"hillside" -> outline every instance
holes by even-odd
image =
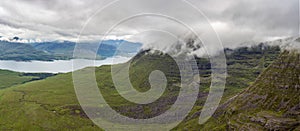
[[[5,70],[0,70],[0,89],[2,89],[10,87],[16,85],[23,84],[27,82],[38,80],[40,80],[54,75],[55,74],[39,73],[35,74],[27,73],[21,73]]]
[[[0,111],[1,117],[0,122],[2,130],[13,129],[23,129],[34,130],[41,129],[52,130],[75,129],[79,130],[98,129],[86,116],[77,101],[73,86],[71,73],[61,74],[38,81],[27,83],[2,90],[0,90]],[[112,108],[125,115],[135,118],[147,118],[159,115],[168,109],[174,102],[178,93],[178,83],[180,82],[178,72],[178,68],[172,59],[168,55],[164,55],[158,52],[150,54],[148,50],[141,52],[131,60],[130,73],[131,81],[135,88],[140,91],[147,91],[150,87],[148,80],[149,73],[154,70],[158,69],[164,72],[167,76],[168,82],[167,89],[161,98],[155,102],[144,105],[137,105],[126,100],[118,94],[112,82],[111,75],[111,66],[103,66],[96,68],[96,74],[98,85],[105,98]],[[253,47],[243,51],[238,51],[241,49],[232,50],[227,54],[229,65],[228,74],[229,72],[228,86],[225,92],[225,96],[223,101],[238,93],[251,84],[268,63],[271,63],[280,54],[278,48],[273,47],[263,50],[259,47]],[[204,58],[197,58],[197,63],[200,70],[200,74],[202,81],[200,91],[197,102],[188,118],[182,124],[178,126],[178,129],[183,129],[189,126],[190,122],[189,119],[195,119],[200,116],[196,114],[202,107],[205,99],[208,93],[208,87],[210,83],[210,65],[208,59]],[[240,57],[248,57],[244,61]],[[193,125],[192,130],[198,127]],[[87,68],[79,71],[89,70]],[[43,120],[47,117],[47,121]],[[261,56],[262,52],[265,55]]]
[[[300,82],[299,78],[300,70],[300,54],[296,52],[292,51],[286,51],[281,54],[279,59],[274,62],[251,86],[228,102],[221,106],[213,119],[203,126],[208,129],[216,129],[216,130],[221,128],[229,130],[283,130],[281,131],[290,130],[300,130]]]

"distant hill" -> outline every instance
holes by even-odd
[[[47,61],[54,60],[55,58],[55,57],[40,50],[35,49],[34,47],[28,44],[18,43],[4,41],[0,41],[0,60],[8,60],[25,61],[36,60]]]
[[[99,47],[97,47],[98,43],[79,43],[81,44],[85,44],[85,49],[88,50],[94,51],[96,47],[98,49],[97,53],[99,58],[104,58],[111,57],[115,55],[125,55],[129,53],[135,53],[139,51],[141,47],[141,43],[134,43],[122,40],[108,40],[106,41],[102,41],[102,42]],[[70,58],[74,57],[73,56],[73,52],[76,45],[76,43],[68,41],[58,42],[60,41],[56,41],[52,42],[31,43],[35,49],[44,51],[44,52],[48,53],[57,57]]]
[[[73,54],[74,46],[75,48],[75,43],[66,41],[67,42],[50,42],[34,43],[30,43],[30,45],[32,45],[35,49],[40,50],[52,55],[57,56],[63,56],[67,58],[72,58]]]
[[[23,43],[3,41],[0,41],[0,60],[6,60],[27,61],[34,60],[47,61],[58,60],[73,59],[73,53],[76,43],[68,41],[59,42],[61,41],[48,42]],[[109,40],[107,41],[103,41],[99,47],[97,53],[97,59],[104,59],[108,57],[111,57],[115,55],[120,55],[124,56],[135,53],[139,51],[141,47],[141,43],[134,43],[122,40]],[[97,48],[97,44],[89,43],[80,43],[82,44],[86,44],[85,49],[88,50],[95,51]]]

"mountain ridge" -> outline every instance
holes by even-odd
[[[300,130],[300,81],[299,77],[300,71],[300,64],[299,62],[300,58],[300,54],[296,51],[283,51],[278,60],[277,60],[266,69],[256,80],[251,86],[231,99],[221,106],[219,108],[216,112],[214,118],[204,125],[204,129],[212,128],[217,130],[218,128],[222,127],[222,129],[231,130]]]

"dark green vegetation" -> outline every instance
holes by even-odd
[[[70,130],[74,129],[81,130],[93,130],[91,129],[101,130],[90,121],[81,109],[77,101],[73,86],[71,73],[61,74],[41,80],[31,82],[5,89],[0,91],[0,121],[1,129],[54,130]],[[128,102],[119,95],[112,82],[111,75],[111,70],[110,66],[102,66],[96,69],[96,74],[98,86],[105,98],[112,108],[123,114],[133,118],[149,118],[160,114],[169,109],[176,99],[178,92],[180,80],[178,72],[178,68],[172,59],[167,55],[160,54],[159,52],[152,54],[147,51],[143,51],[131,60],[130,74],[131,82],[138,91],[147,91],[150,86],[148,79],[149,73],[154,70],[161,70],[166,74],[168,81],[168,86],[162,97],[154,103],[143,105],[138,105]],[[253,83],[260,73],[266,70],[267,66],[271,64],[280,54],[280,48],[261,45],[256,47],[241,48],[233,50],[227,49],[228,72],[228,76],[226,89],[222,103],[226,103],[228,99],[237,94]],[[200,91],[197,102],[189,116],[175,129],[180,130],[197,130],[201,127],[207,129],[225,129],[229,127],[226,122],[230,118],[224,119],[227,113],[221,113],[220,123],[217,118],[211,118],[205,127],[198,125],[198,120],[200,112],[208,93],[210,82],[210,64],[207,58],[198,58],[197,61],[200,72],[201,82]],[[239,121],[233,118],[239,118],[236,110],[230,113],[232,113],[232,120]],[[244,102],[234,102],[236,109],[240,108]],[[284,101],[290,98],[286,96]],[[274,92],[275,94],[280,92]],[[262,106],[260,109],[264,109]]]
[[[4,70],[0,70],[0,89],[2,89],[10,87],[16,85],[21,84],[32,81],[37,80],[45,79],[46,78],[54,75],[55,74],[39,73],[35,74],[27,73],[20,73]]]
[[[226,84],[226,88],[228,95],[223,96],[225,97],[229,96],[231,97],[245,88],[251,85],[255,80],[273,61],[277,59],[280,53],[280,48],[277,46],[269,46],[262,44],[261,44],[257,46],[247,47],[242,47],[234,50],[226,49],[227,65],[227,72],[228,74]]]
[[[42,61],[63,60],[70,59],[74,58],[73,53],[76,43],[68,41],[59,42],[59,41],[50,42],[32,43],[19,43],[3,41],[0,41],[0,60],[8,60],[25,61],[38,60]],[[134,43],[122,40],[110,40],[106,41],[103,41],[98,48],[98,44],[92,43],[80,43],[85,45],[83,50],[97,52],[97,59],[104,59],[108,57],[111,57],[115,55],[121,55],[131,53],[136,53],[140,49],[141,45],[140,43]]]

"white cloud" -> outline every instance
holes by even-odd
[[[225,46],[234,47],[245,41],[261,41],[290,36],[298,35],[299,31],[298,29],[299,21],[298,0],[291,0],[287,1],[277,0],[217,0],[187,0],[197,7],[209,18],[212,26],[219,35]],[[35,39],[46,40],[71,40],[75,41],[79,34],[83,25],[95,12],[111,2],[111,0],[50,0],[2,0],[0,3],[0,35],[9,37],[18,36],[22,38],[31,40]],[[191,7],[185,9],[182,7],[189,7],[182,4],[180,0],[155,0],[151,1],[147,0],[121,0],[121,5],[116,4],[101,12],[89,23],[89,27],[81,34],[81,38],[85,40],[91,40],[100,39],[104,34],[100,32],[115,24],[116,21],[123,16],[130,15],[142,10],[146,13],[154,13],[167,12],[169,15],[186,19],[188,24],[198,24],[200,27],[202,21],[196,21],[197,13],[191,11]],[[168,20],[155,17],[142,17],[121,25],[115,30],[108,34],[108,39],[124,39],[142,42],[146,44],[152,44],[152,46],[160,46],[164,49],[171,42],[175,40],[165,35],[150,33],[142,33],[152,27],[165,30],[178,37],[187,33],[187,30]],[[201,34],[207,32],[203,26],[203,30],[196,30]]]

